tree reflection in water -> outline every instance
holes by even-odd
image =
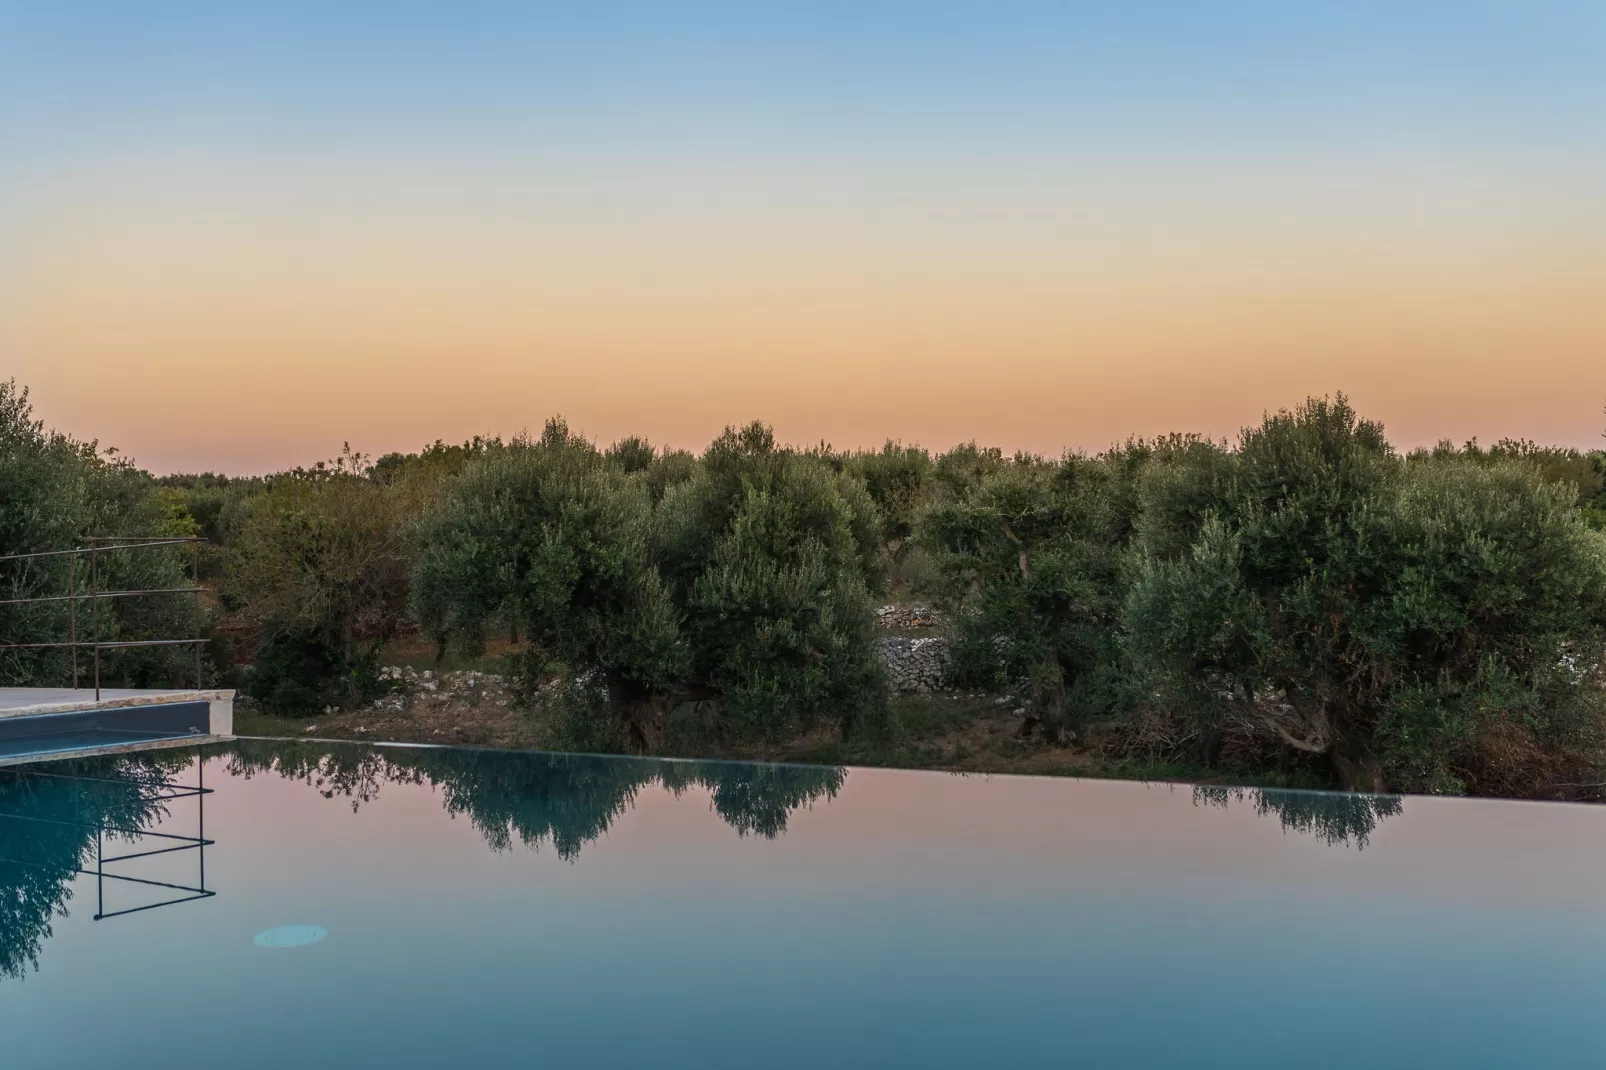
[[[94,860],[99,832],[108,840],[129,841],[137,837],[108,830],[140,828],[166,817],[166,796],[171,776],[193,760],[189,753],[159,751],[117,758],[64,761],[0,769],[0,979],[20,977],[37,966],[41,944],[52,935],[54,918],[67,915],[72,880]]]
[[[246,778],[269,773],[306,783],[329,798],[349,799],[354,809],[377,798],[386,783],[438,787],[448,813],[465,815],[492,850],[550,844],[561,858],[572,861],[632,806],[642,790],[658,786],[678,796],[695,787],[710,791],[712,809],[739,834],[778,838],[795,811],[836,795],[847,777],[843,768],[618,758],[482,750],[387,748],[275,740],[241,741],[218,753],[230,774]],[[187,752],[156,752],[0,770],[0,979],[20,976],[37,965],[42,942],[51,936],[53,919],[66,913],[73,879],[94,859],[98,829],[139,829],[167,817],[165,796],[174,774],[192,760]],[[1193,789],[1193,803],[1225,808],[1247,803],[1260,816],[1276,816],[1283,829],[1310,835],[1327,844],[1364,848],[1380,822],[1403,811],[1399,797],[1200,786]]]
[[[1250,803],[1258,816],[1276,815],[1284,830],[1313,836],[1331,846],[1346,846],[1353,842],[1358,851],[1367,846],[1371,834],[1384,818],[1396,816],[1403,812],[1400,797],[1367,794],[1201,786],[1193,788],[1194,803],[1229,809],[1233,803]]]
[[[677,796],[695,786],[710,791],[715,812],[739,833],[774,838],[785,832],[790,814],[821,799],[834,797],[846,778],[841,767],[783,766],[431,748],[384,748],[277,741],[239,741],[228,751],[227,770],[245,778],[267,771],[307,783],[326,796],[350,798],[354,809],[376,798],[383,783],[426,784],[440,789],[448,813],[465,815],[493,850],[502,851],[518,842],[534,848],[549,842],[561,858],[572,861],[632,806],[641,790],[658,784]]]

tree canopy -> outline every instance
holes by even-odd
[[[549,712],[551,743],[573,749],[671,751],[692,738],[719,753],[785,746],[902,745],[895,711],[876,627],[876,602],[904,596],[945,609],[947,682],[986,690],[1021,714],[1020,735],[1108,756],[1379,790],[1602,797],[1606,771],[1606,453],[1507,440],[1401,453],[1340,394],[1267,415],[1230,442],[1178,434],[1050,459],[967,442],[939,455],[895,440],[869,451],[786,447],[762,422],[728,428],[700,452],[665,448],[631,435],[602,448],[555,418],[536,437],[484,438],[371,460],[349,450],[330,462],[267,476],[150,476],[109,450],[46,430],[15,383],[0,383],[0,554],[67,548],[92,535],[204,534],[218,544],[203,560],[218,669],[274,713],[360,708],[395,684],[379,671],[384,659],[411,645],[514,674],[513,697]],[[108,639],[190,635],[206,623],[189,600],[115,599],[79,610]],[[182,559],[167,553],[105,555],[102,587],[183,587]],[[68,602],[0,606],[0,637],[60,641],[71,627]],[[13,598],[67,593],[66,558],[0,562],[0,589]],[[103,678],[117,684],[173,684],[172,652],[115,651],[103,658]],[[59,685],[71,676],[64,652],[0,650],[0,681]]]
[[[0,557],[78,549],[94,536],[188,536],[198,533],[179,492],[156,486],[147,474],[112,451],[46,429],[33,415],[28,392],[11,381],[0,381]],[[0,599],[55,598],[52,602],[0,605],[0,642],[68,642],[73,609],[65,597],[72,590],[89,590],[90,561],[58,556],[0,562]],[[188,638],[200,634],[202,619],[191,597],[170,595],[139,598],[77,599],[79,637],[97,634],[105,641]],[[137,551],[115,550],[97,554],[95,582],[101,590],[148,590],[191,586],[184,552],[163,547]],[[180,674],[194,680],[187,656],[169,648],[111,648],[101,654],[101,676],[108,686],[172,686]],[[0,684],[66,686],[72,681],[71,653],[61,649],[0,649]]]
[[[575,688],[604,696],[615,736],[645,750],[660,738],[668,711],[682,702],[707,702],[725,729],[748,736],[785,731],[827,714],[852,725],[881,701],[883,685],[871,648],[870,584],[876,573],[875,512],[860,484],[801,454],[779,447],[761,424],[725,432],[690,471],[655,487],[655,468],[680,462],[675,455],[624,465],[553,420],[537,440],[520,442],[465,468],[424,521],[416,585],[420,617],[474,644],[494,621],[510,617],[540,651],[569,667]]]
[[[1245,432],[1232,461],[1232,477],[1191,535],[1155,525],[1138,560],[1124,625],[1139,668],[1167,687],[1166,696],[1235,731],[1266,735],[1296,752],[1330,758],[1345,785],[1458,791],[1484,775],[1487,748],[1516,738],[1557,764],[1598,751],[1601,716],[1600,665],[1606,646],[1606,548],[1573,506],[1574,492],[1519,462],[1487,464],[1461,457],[1396,458],[1377,425],[1358,418],[1342,398],[1308,403]]]

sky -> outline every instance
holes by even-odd
[[[1606,414],[1606,3],[1281,2],[653,4],[344,3],[0,3],[0,376],[30,387],[39,416],[66,432],[114,445],[154,471],[263,472],[333,456],[345,442],[368,454],[535,428],[554,413],[603,443],[628,434],[697,449],[727,425],[762,418],[788,441],[871,447],[890,437],[941,449],[968,440],[1051,454],[1176,430],[1224,436],[1306,396],[1344,391],[1402,447],[1479,437],[1600,446]]]

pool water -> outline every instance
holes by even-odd
[[[0,771],[0,1058],[5,1067],[456,1067],[505,1066],[705,1068],[934,1067],[1580,1067],[1606,1064],[1606,811],[1585,806],[1197,789],[1175,785],[244,740],[218,747]]]

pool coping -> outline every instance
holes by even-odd
[[[27,727],[78,714],[94,716],[107,713],[115,723],[120,712],[200,705],[205,707],[198,720],[185,721],[192,727],[189,732],[167,735],[164,727],[155,731],[155,738],[115,740],[117,724],[104,725],[112,730],[112,740],[83,740],[87,745],[0,756],[0,767],[225,742],[233,739],[233,703],[236,692],[232,689],[101,689],[99,695],[87,688],[0,688],[0,724],[8,734],[16,727],[27,733]],[[132,731],[150,731],[144,727]]]
[[[164,750],[231,742],[237,738],[232,735],[196,735],[171,738],[39,754],[0,758],[0,769],[14,766],[138,753],[155,750]]]
[[[97,699],[91,689],[0,688],[0,718],[112,709],[186,701],[229,702],[231,706],[236,693],[233,689],[102,689],[102,697]],[[61,699],[52,697],[77,690],[84,696]],[[24,704],[24,700],[30,697],[26,692],[38,692],[42,700]]]

